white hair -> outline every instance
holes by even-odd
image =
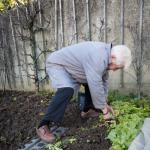
[[[115,56],[116,57],[116,61],[114,63],[117,65],[124,65],[124,69],[126,69],[130,66],[132,59],[131,52],[129,48],[127,46],[123,45],[119,45],[112,47],[111,54],[111,56]]]

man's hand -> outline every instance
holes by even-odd
[[[105,108],[102,111],[103,113],[104,120],[108,121],[107,120],[111,120],[112,119],[112,115],[114,115],[114,111],[113,108],[107,104],[105,105]],[[112,114],[112,115],[111,114]]]

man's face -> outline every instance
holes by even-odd
[[[117,65],[116,62],[116,57],[113,55],[111,55],[110,62],[112,63],[109,64],[107,69],[110,70],[111,70],[115,71],[119,69],[123,69],[124,67],[124,65]]]
[[[114,63],[110,63],[108,66],[108,70],[112,70],[115,71],[119,69],[123,69],[124,67],[124,65],[117,65]]]

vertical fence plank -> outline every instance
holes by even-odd
[[[42,32],[42,45],[44,56],[44,62],[46,62],[46,49],[47,51],[46,42],[45,33],[42,29],[41,34]],[[43,14],[41,14],[41,2],[42,1],[38,0],[39,14],[39,19],[40,25],[43,29],[44,25]],[[44,73],[46,77],[46,67],[44,67]],[[42,84],[41,84],[42,86],[44,85]]]
[[[73,12],[74,26],[75,38],[75,42],[78,43],[78,37],[77,24],[76,11],[76,5],[75,0],[73,0]]]
[[[64,35],[63,22],[63,14],[62,16],[63,11],[62,6],[62,0],[59,0],[59,6],[60,20],[60,28],[61,36],[60,49],[62,46],[63,48],[65,44],[64,43]]]
[[[24,88],[24,84],[21,70],[20,61],[19,51],[17,43],[15,36],[15,31],[12,21],[12,17],[10,12],[9,15],[10,25],[11,27],[12,35],[14,46],[17,57],[17,61],[18,65],[17,63],[19,71],[19,75],[20,81],[22,88]]]
[[[42,17],[44,16],[41,14],[41,4],[40,0],[38,0],[39,14],[39,18],[40,26],[43,27],[44,27],[44,21]],[[45,52],[47,48],[46,47],[46,41],[44,32],[42,29],[41,33],[42,31],[42,38],[43,52],[44,50]],[[44,57],[46,60],[46,53],[44,52]]]
[[[107,0],[104,0],[104,42],[107,42]]]
[[[6,71],[5,62],[6,64],[5,60],[6,62],[5,57],[5,53],[4,38],[5,38],[4,31],[3,26],[4,28],[2,20],[0,26],[1,24],[1,37],[2,35],[1,42],[1,49],[2,47],[1,54],[1,62],[2,60],[1,66],[1,70],[0,74],[1,78],[1,83],[3,91],[5,91],[6,85]]]
[[[42,24],[42,15],[40,9],[41,11],[41,4],[40,0],[37,0],[39,11],[39,21],[41,26]]]
[[[57,11],[58,7],[58,0],[55,0],[55,40],[56,46],[55,44],[55,49],[58,50],[58,9]]]
[[[24,40],[22,40],[22,46],[24,57],[23,55],[25,62],[25,68],[27,80],[28,85],[30,85],[30,81],[28,75],[29,74],[28,70],[28,66],[27,55],[26,48],[25,44],[26,44]],[[21,18],[19,11],[18,6],[17,9],[17,15],[19,23],[19,28],[21,36],[24,36],[23,28],[21,27],[21,23],[20,16]]]
[[[1,24],[2,30],[1,28],[2,38],[2,48],[3,50],[1,51],[5,52],[3,54],[3,59],[4,57],[3,62],[4,63],[2,63],[4,67],[5,81],[4,83],[6,83],[6,79],[7,77],[8,88],[11,89],[12,89],[11,78],[13,74],[13,70],[12,72],[13,66],[11,69],[11,65],[12,61],[11,63],[12,58],[11,53],[9,50],[9,45],[8,34],[9,36],[8,32],[10,32],[4,27],[8,26],[7,27],[9,26],[6,24],[7,19],[5,18],[6,19],[2,22],[1,20]]]
[[[121,23],[121,39],[120,43],[123,44],[124,44],[124,0],[121,0],[121,8],[120,6],[121,10],[120,8],[121,12],[121,17],[120,15],[121,21],[120,19]],[[120,78],[120,84],[123,89],[124,86],[124,73],[123,69],[121,69]]]
[[[139,58],[139,79],[138,83],[139,81],[138,85],[139,83],[138,88],[138,99],[142,98],[141,97],[141,93],[142,79],[143,65],[142,67],[143,63],[143,51],[144,53],[143,48],[143,38],[142,40],[143,34],[142,36],[143,32],[143,12],[144,4],[144,0],[140,0],[140,15],[139,20],[140,18],[139,23],[140,21],[139,28],[139,52],[140,52],[139,56],[138,60]]]
[[[92,39],[91,28],[91,18],[90,5],[90,0],[86,0],[86,14],[88,26],[88,31],[87,29],[88,33],[88,38],[91,42]]]

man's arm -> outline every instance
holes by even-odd
[[[106,100],[109,100],[107,99],[108,95],[108,78],[109,76],[108,71],[106,71],[103,76],[102,78],[103,82],[104,89]]]
[[[109,120],[111,117],[110,113],[114,114],[113,110],[107,103],[107,95],[106,95],[108,92],[108,77],[106,81],[103,77],[103,69],[102,65],[100,70],[100,67],[96,68],[94,66],[86,65],[85,71],[87,79],[88,84],[90,91],[94,107],[97,109],[98,109],[102,110],[104,117],[105,120]]]
[[[84,67],[87,80],[91,95],[94,107],[98,109],[99,109],[103,110],[106,104],[106,98],[103,82],[102,75],[103,77],[103,65],[98,67],[98,68],[95,66],[93,65],[92,67],[90,63],[87,63]]]

